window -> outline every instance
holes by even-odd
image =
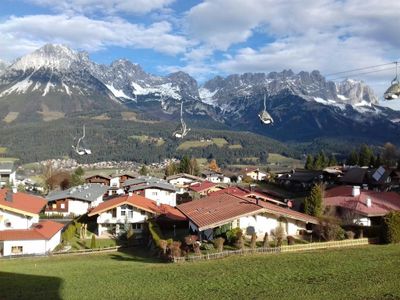
[[[142,224],[140,223],[133,223],[132,225],[132,229],[138,230],[142,229]]]
[[[111,214],[112,212],[112,217],[115,218],[116,218],[117,215],[116,208],[112,209],[112,210]]]
[[[23,247],[21,246],[12,246],[11,249],[11,253],[14,254],[22,254],[23,252]]]
[[[65,209],[65,204],[63,203],[61,203],[60,207],[62,208],[60,209]]]
[[[52,206],[53,209],[56,209],[57,208],[57,204],[55,203],[53,203]]]
[[[132,206],[128,205],[122,205],[121,208],[121,216],[127,216],[128,218],[132,218],[133,216],[133,210],[134,208]]]
[[[5,227],[10,228],[11,226],[11,222],[10,221],[6,221],[5,223]]]

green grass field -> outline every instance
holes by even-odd
[[[157,263],[154,259],[143,257],[144,251],[136,250],[137,256],[133,254],[116,253],[0,261],[0,299],[7,299],[400,299],[400,293],[400,245],[390,245],[388,246],[369,246],[351,249],[268,255],[254,255],[191,263],[173,264]]]
[[[213,145],[215,145],[220,148],[226,145],[228,145],[228,141],[226,139],[222,138],[212,138],[211,141],[203,140],[205,141],[195,140],[189,140],[182,143],[178,146],[177,150],[187,150],[191,148],[203,147],[207,147]]]

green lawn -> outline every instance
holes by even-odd
[[[0,299],[7,299],[400,299],[400,293],[400,245],[370,246],[351,249],[268,255],[254,255],[193,263],[171,264],[157,263],[154,259],[144,258],[144,251],[136,250],[137,255],[132,254],[116,253],[0,261]]]

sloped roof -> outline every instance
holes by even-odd
[[[335,206],[350,209],[362,215],[370,217],[377,216],[383,216],[387,214],[391,211],[400,211],[400,195],[394,192],[378,192],[360,189],[360,195],[353,197],[352,192],[353,186],[338,186],[326,191],[324,195],[324,206]],[[371,207],[366,206],[368,197],[371,201]]]
[[[167,177],[166,180],[169,181],[175,179],[181,178],[182,177],[194,180],[200,181],[204,181],[204,179],[200,177],[192,175],[185,173],[177,173],[179,174],[172,175]]]
[[[362,185],[365,181],[367,178],[368,173],[368,169],[364,168],[349,168],[341,179],[342,182],[349,184],[355,184]]]
[[[95,174],[93,175],[87,176],[86,175],[85,180],[95,177],[99,177],[109,180],[111,179],[111,177],[107,175]]]
[[[26,240],[49,240],[65,226],[63,224],[48,220],[45,220],[33,225],[30,229],[5,230],[0,231],[0,241]]]
[[[119,206],[126,204],[130,205],[154,214],[157,215],[165,215],[170,218],[180,220],[187,219],[180,211],[173,207],[165,204],[157,205],[156,201],[154,201],[139,195],[134,194],[130,196],[126,195],[120,196],[107,201],[103,202],[89,212],[88,217],[93,216],[102,213]]]
[[[203,181],[203,182],[190,185],[189,188],[191,190],[197,192],[201,192],[207,190],[216,186],[217,185],[209,181]]]
[[[53,192],[46,197],[47,201],[54,201],[64,199],[73,199],[85,201],[90,202],[96,201],[99,197],[105,194],[110,187],[101,184],[95,183],[88,183],[90,184],[85,184],[81,186],[71,188],[66,190]]]
[[[15,193],[8,189],[0,189],[0,208],[22,214],[35,215],[39,214],[47,203],[46,199],[26,193],[19,192]],[[6,196],[7,192],[12,193],[12,201],[6,201]]]
[[[5,162],[0,162],[0,172],[3,174],[12,174],[10,173],[14,172],[14,163],[10,161],[3,161]]]
[[[199,229],[201,231],[218,226],[222,225],[241,217],[263,212],[265,210],[260,206],[255,204],[245,199],[228,194],[223,194],[221,195],[213,195],[200,199],[178,205],[177,208],[193,222]]]
[[[159,178],[147,176],[142,176],[133,179],[129,179],[124,182],[123,187],[129,187],[129,191],[134,191],[141,190],[149,188],[154,188],[176,192],[177,190],[174,186],[166,181]]]

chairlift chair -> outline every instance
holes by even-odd
[[[88,155],[92,154],[92,151],[88,148],[80,146],[81,141],[85,138],[85,125],[83,125],[83,133],[82,137],[79,138],[76,146],[72,146],[72,147],[77,154],[81,156],[84,155]]]
[[[177,129],[173,132],[173,136],[177,138],[183,138],[187,135],[190,130],[190,128],[187,128],[187,126],[183,119],[183,102],[181,102],[181,108],[180,117],[181,125],[177,127]]]
[[[270,125],[268,124],[273,124],[273,119],[269,113],[267,112],[266,107],[266,96],[264,93],[264,108],[263,110],[259,112],[258,116],[260,120],[263,124]]]
[[[384,94],[384,98],[387,100],[394,100],[399,98],[400,96],[400,83],[398,77],[398,63],[397,61],[395,62],[396,68],[396,75],[394,79],[392,80],[391,85],[386,91]]]

